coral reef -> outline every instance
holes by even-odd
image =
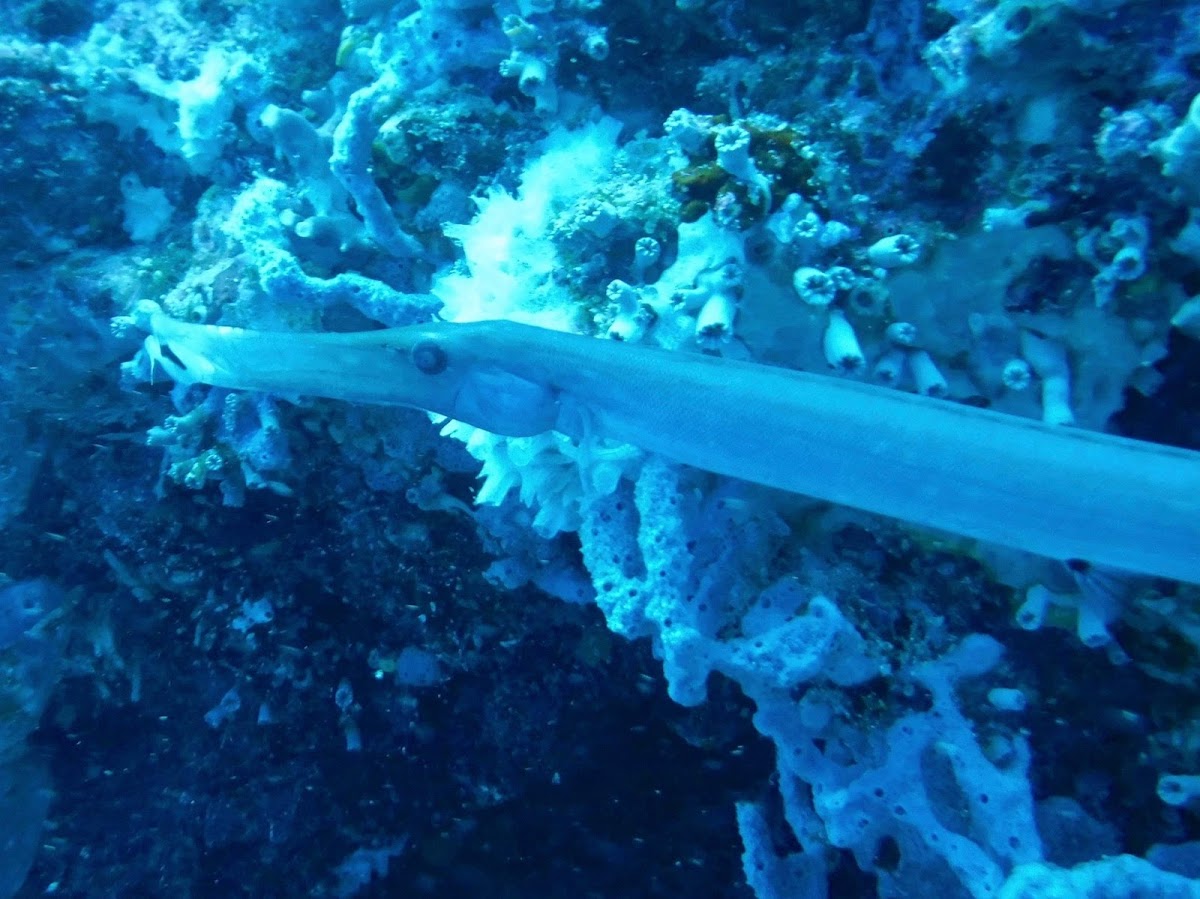
[[[1046,423],[1200,451],[1200,6],[1192,0],[916,0],[758,5],[730,0],[105,0],[0,0],[0,578],[0,896],[586,896],[802,899],[1200,896],[1200,586],[1017,552],[695,470],[591,433],[506,436],[418,410],[211,387],[167,346],[141,343],[155,314],[197,324],[280,332],[368,332],[425,323],[503,319],[666,352],[781,366]],[[780,428],[765,414],[738,439],[770,448]],[[492,389],[516,406],[523,394],[493,373]],[[936,492],[938,485],[910,476],[894,489]],[[889,445],[885,422],[860,439]]]

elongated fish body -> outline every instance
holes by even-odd
[[[449,416],[499,434],[523,436],[553,429],[578,438],[603,437],[635,445],[698,468],[1063,560],[1083,559],[1121,569],[1200,583],[1200,453],[1023,419],[871,385],[763,365],[605,341],[501,321],[460,324],[440,323],[356,334],[281,334],[184,324],[156,315],[146,347],[173,377],[222,386],[416,407]]]

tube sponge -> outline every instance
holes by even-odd
[[[1128,899],[1135,896],[1152,896],[1158,899],[1200,899],[1200,886],[1194,880],[1163,871],[1143,859],[1129,855],[1120,855],[1078,865],[1068,870],[1041,863],[1023,865],[1015,869],[999,893],[997,899],[1059,899],[1064,896],[1073,899]]]

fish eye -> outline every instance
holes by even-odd
[[[432,340],[423,340],[414,345],[412,351],[412,361],[417,370],[428,375],[435,375],[444,371],[448,364],[448,358],[445,350]]]

